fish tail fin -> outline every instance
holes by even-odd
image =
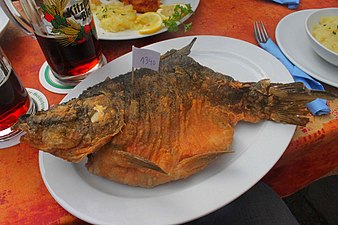
[[[249,96],[256,96],[255,99],[257,100],[257,92],[261,94],[260,96],[265,96],[262,101],[256,101],[256,103],[251,102],[251,104],[257,106],[256,110],[261,112],[267,116],[267,119],[278,122],[298,125],[305,126],[309,121],[309,112],[306,106],[306,104],[318,98],[330,100],[337,98],[336,95],[327,91],[313,90],[307,89],[303,83],[299,82],[283,84],[279,83],[272,83],[268,80],[261,80],[252,86]],[[261,110],[257,110],[258,108]]]
[[[304,101],[306,102],[314,100],[318,98],[324,98],[322,99],[332,100],[338,97],[338,96],[334,94],[324,90],[323,91],[319,90],[313,90],[307,89],[303,83],[299,82],[294,82],[296,83],[280,84],[273,84],[275,83],[270,84],[269,93],[275,96],[277,96],[281,98],[292,98],[292,100],[300,101]]]

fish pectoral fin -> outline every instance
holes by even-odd
[[[203,169],[213,161],[217,159],[220,155],[231,152],[227,150],[225,151],[210,152],[196,155],[182,160],[175,169],[174,174],[175,177],[184,178],[189,176]]]
[[[119,165],[124,165],[122,166],[127,167],[139,169],[143,168],[144,169],[149,169],[165,174],[167,173],[161,168],[157,165],[149,160],[146,159],[136,155],[123,151],[117,150],[115,151],[114,152],[114,157],[119,157],[119,159],[114,161],[117,161]]]

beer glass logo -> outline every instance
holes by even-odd
[[[43,0],[41,7],[45,20],[52,25],[51,34],[55,35],[59,43],[64,46],[81,44],[87,41],[92,33],[96,36],[96,33],[90,9],[89,0]]]

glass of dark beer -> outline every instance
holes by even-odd
[[[104,65],[105,61],[101,51],[96,31],[92,14],[90,8],[90,0],[20,0],[21,5],[28,18],[27,22],[20,14],[16,12],[10,1],[6,0],[0,5],[7,14],[10,14],[10,19],[18,25],[27,33],[35,36],[38,41],[46,59],[53,73],[58,80],[65,84],[74,86],[86,77],[91,73]]]
[[[8,140],[20,133],[20,131],[14,130],[13,131],[12,126],[17,122],[19,117],[24,114],[29,114],[35,111],[34,105],[29,95],[12,68],[8,60],[4,54],[0,47],[0,142]]]

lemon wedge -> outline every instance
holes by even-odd
[[[160,5],[160,7],[157,11],[157,13],[161,15],[164,20],[168,19],[174,12],[174,7],[175,9],[176,4],[173,4],[169,5]]]
[[[184,4],[169,4],[171,5],[160,5],[159,9],[156,12],[161,15],[162,19],[165,20],[169,18],[171,16],[172,16],[175,11],[175,9],[176,5],[179,5],[183,7],[188,7]]]
[[[163,24],[162,26],[163,21],[161,16],[158,13],[154,12],[147,12],[145,13],[140,15],[136,18],[135,23],[138,28],[140,34],[151,34],[156,32],[162,29]]]

